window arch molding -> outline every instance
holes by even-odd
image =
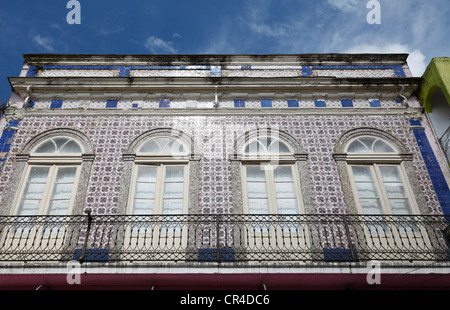
[[[28,166],[35,164],[43,165],[55,163],[74,163],[80,166],[75,194],[70,214],[74,215],[83,214],[88,182],[95,155],[93,145],[89,138],[82,132],[69,128],[57,128],[44,131],[33,137],[25,144],[20,153],[16,154],[16,163],[14,173],[21,178],[13,178],[10,186],[11,190],[9,190],[5,198],[5,206],[1,210],[1,215],[11,214],[14,210],[17,204],[16,200],[20,194],[19,191],[28,171]],[[72,153],[38,153],[34,152],[40,146],[47,141],[58,138],[64,138],[75,141],[80,148],[80,152]]]
[[[273,137],[278,140],[289,148],[288,154],[294,157],[299,160],[306,160],[307,158],[306,152],[303,149],[299,142],[293,137],[289,134],[283,131],[277,129],[269,128],[258,128],[246,132],[237,139],[234,145],[233,155],[234,159],[240,159],[244,155],[246,146],[253,141],[261,137]]]
[[[256,162],[272,162],[274,158],[268,154],[245,154],[245,150],[248,145],[259,138],[270,138],[278,140],[287,147],[288,151],[277,154],[273,154],[275,158],[275,163],[287,163],[293,165],[299,178],[299,191],[301,195],[303,210],[306,214],[314,213],[310,176],[308,172],[307,161],[308,156],[299,142],[299,141],[288,133],[274,128],[258,128],[246,132],[237,138],[235,142],[230,156],[232,180],[233,206],[233,212],[239,214],[244,213],[244,193],[243,186],[244,180],[242,172],[243,172],[242,166],[247,163]],[[285,148],[280,145],[280,150]]]
[[[356,215],[360,212],[357,205],[357,198],[352,184],[353,182],[349,167],[352,165],[371,165],[375,164],[384,165],[398,165],[404,173],[406,185],[410,188],[411,195],[415,202],[416,207],[421,214],[430,214],[426,201],[413,164],[413,155],[405,145],[398,139],[389,133],[379,129],[371,128],[358,128],[347,131],[343,134],[336,143],[334,157],[336,161],[337,167],[347,206],[348,212]],[[392,151],[384,152],[375,152],[371,151],[363,152],[347,152],[348,147],[354,142],[361,138],[370,137],[374,140],[382,141],[392,148]]]
[[[30,155],[38,146],[47,140],[54,138],[61,137],[66,137],[74,140],[79,143],[82,149],[82,154],[94,154],[94,149],[93,145],[88,137],[83,133],[73,129],[69,128],[58,128],[45,131],[32,138],[28,143],[24,146],[20,155],[22,156],[26,155]]]
[[[195,146],[192,138],[184,132],[170,128],[156,128],[143,133],[137,137],[132,141],[123,155],[123,172],[118,204],[118,214],[126,214],[129,210],[129,195],[132,184],[133,172],[134,165],[147,162],[185,162],[188,166],[188,175],[189,191],[187,199],[188,208],[187,206],[188,213],[198,213],[198,191],[199,181],[198,177],[200,156],[194,152]],[[160,138],[173,139],[179,142],[183,147],[184,152],[171,154],[167,153],[155,153],[141,152],[141,148],[149,142],[153,140],[162,139]]]
[[[183,132],[175,129],[167,128],[157,128],[159,129],[154,129],[146,132],[142,134],[133,140],[130,144],[125,153],[125,155],[132,155],[137,154],[142,146],[147,142],[153,139],[162,138],[170,138],[175,139],[180,141],[186,149],[186,153],[190,156],[195,156],[193,139],[189,136]]]

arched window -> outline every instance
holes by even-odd
[[[67,215],[71,213],[74,203],[81,169],[83,149],[82,145],[73,138],[62,136],[56,136],[45,140],[37,145],[30,151],[25,172],[25,177],[19,187],[19,195],[15,205],[15,214],[20,215]]]
[[[363,135],[349,140],[345,148],[348,169],[358,209],[360,213],[377,215],[384,214],[392,214],[396,215],[405,214],[414,214],[418,211],[412,191],[410,187],[405,169],[402,164],[403,158],[401,153],[397,147],[391,142],[381,137],[367,135]]]
[[[243,187],[243,197],[244,213],[253,214],[296,214],[303,212],[300,186],[294,151],[287,141],[283,141],[278,132],[269,132],[268,134],[260,133],[248,138],[246,142],[241,148],[240,160],[242,165]]]
[[[186,142],[179,138],[168,135],[163,135],[150,138],[143,142],[136,149],[136,154],[134,158],[134,162],[128,207],[128,212],[135,215],[168,214],[182,214],[187,213],[188,200],[189,174],[189,147]]]

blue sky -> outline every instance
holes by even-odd
[[[69,25],[65,19],[70,10],[66,8],[67,0],[21,0],[3,2],[0,8],[0,100],[7,101],[11,93],[7,76],[18,76],[23,60],[22,54],[33,53],[106,54],[239,54],[346,53],[410,53],[408,61],[414,75],[421,76],[432,57],[450,57],[450,42],[448,35],[450,28],[450,7],[447,0],[379,0],[381,7],[381,24],[369,25],[366,18],[370,10],[366,6],[369,0],[185,0],[137,0],[121,1],[79,0],[81,7],[81,24]]]

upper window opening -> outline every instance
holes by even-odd
[[[168,137],[160,137],[151,140],[145,143],[139,150],[140,153],[164,154],[166,155],[179,154],[187,153],[185,146],[178,140]]]
[[[395,153],[396,151],[388,144],[384,141],[378,138],[374,137],[360,137],[355,140],[348,146],[347,151],[349,153]]]
[[[62,137],[55,137],[57,138],[52,138],[46,141],[37,147],[34,153],[41,153],[39,154],[45,153],[49,154],[72,153],[82,153],[82,150],[79,144],[74,140],[70,138]]]
[[[263,138],[258,138],[247,145],[245,149],[245,154],[276,154],[281,153],[288,154],[292,153],[288,146],[284,143],[277,139],[269,137],[261,137]]]

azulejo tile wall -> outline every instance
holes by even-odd
[[[312,207],[317,213],[344,213],[346,209],[344,195],[333,155],[336,142],[348,130],[365,127],[383,130],[397,137],[413,155],[413,165],[421,187],[431,213],[441,213],[441,209],[409,123],[403,115],[311,115],[289,116],[251,116],[247,115],[209,116],[111,116],[103,116],[68,116],[26,117],[18,123],[18,129],[12,141],[9,154],[5,162],[0,181],[0,205],[2,203],[11,180],[18,177],[14,170],[16,154],[20,154],[23,147],[31,138],[44,131],[55,128],[72,128],[84,133],[90,138],[95,149],[95,158],[88,184],[85,208],[91,208],[94,214],[116,214],[119,194],[122,178],[123,161],[122,156],[134,139],[145,132],[157,128],[172,128],[182,131],[193,138],[197,151],[201,156],[199,174],[199,213],[233,213],[232,177],[229,155],[233,154],[235,141],[247,131],[258,128],[274,128],[288,133],[299,141],[308,156],[307,162],[309,177],[311,181]]]

